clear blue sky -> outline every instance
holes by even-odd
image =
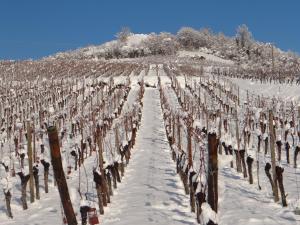
[[[227,35],[234,35],[238,25],[245,23],[252,32],[255,38],[261,41],[273,42],[282,49],[300,52],[300,1],[296,0],[190,0],[1,0],[0,7],[0,59],[14,59],[37,58],[58,52],[94,44],[99,44],[111,40],[122,26],[129,26],[134,33],[144,33],[166,31],[174,33],[182,26],[190,26],[195,28],[208,27],[217,32],[223,32]]]

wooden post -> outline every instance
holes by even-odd
[[[107,181],[106,179],[104,167],[103,154],[102,133],[99,125],[97,125],[97,141],[98,147],[99,163],[99,167],[101,175],[101,190],[102,194],[103,206],[107,206],[108,205],[106,204],[110,202],[110,197],[108,191]]]
[[[33,121],[33,161],[35,164],[36,160],[36,141],[35,126],[35,118]]]
[[[236,103],[235,102],[236,109],[235,118],[236,132],[237,146],[237,150],[236,154],[237,160],[236,159],[237,163],[237,172],[242,172],[241,162],[240,149],[240,145],[239,130],[238,120],[237,107]]]
[[[218,147],[218,142],[216,133],[208,133],[208,184],[208,195],[207,197],[208,203],[215,212],[217,213],[218,207],[218,153],[217,155]]]
[[[188,131],[187,139],[188,157],[188,167],[189,169],[193,167],[192,147],[192,115],[190,115],[188,119],[187,129]],[[190,193],[190,198],[191,212],[195,212],[195,190],[194,190],[192,177],[190,177],[189,181]],[[191,176],[191,174],[189,175]]]
[[[272,110],[269,110],[269,124],[270,142],[271,159],[272,167],[272,171],[274,187],[273,188],[274,201],[276,202],[279,201],[278,187],[277,182],[276,167],[275,150],[275,139],[274,134],[273,119],[273,115]]]
[[[174,114],[172,117],[172,144],[176,144],[175,136],[176,132],[176,119]]]
[[[84,141],[83,134],[83,128],[84,130],[83,124],[83,120],[81,117],[80,122],[79,128],[80,130],[81,140],[80,144],[81,142],[80,148],[79,163],[79,168],[84,162],[84,153],[86,150],[85,148],[84,150],[83,143],[83,139]],[[82,104],[83,106],[83,103]]]
[[[222,111],[221,107],[221,103],[220,105],[219,120],[218,129],[218,131],[219,141],[221,138],[222,133],[221,135],[222,124],[222,119],[221,115],[222,117],[222,113],[221,109]],[[220,142],[219,144],[219,151],[218,149],[220,155],[221,153],[222,155],[222,146]]]
[[[115,129],[115,147],[117,150],[118,153],[119,151],[120,144],[119,137],[119,133],[118,126],[116,126]]]
[[[33,203],[34,201],[35,196],[34,195],[34,184],[33,167],[32,150],[31,140],[32,141],[31,135],[31,131],[30,122],[28,119],[27,124],[27,149],[29,169],[29,173],[30,177],[29,181],[30,195],[30,202]]]
[[[115,129],[115,146],[118,153],[119,154],[121,154],[120,150],[119,137],[119,131],[117,126]],[[117,178],[116,173],[118,172],[117,168],[116,170],[112,169],[113,170],[112,174],[113,180],[113,184],[114,188],[117,188]]]
[[[51,159],[53,167],[54,175],[57,185],[65,215],[67,220],[68,225],[77,225],[77,221],[76,218],[70,198],[68,188],[63,169],[61,155],[60,151],[58,135],[56,127],[52,126],[47,129],[48,133],[50,147],[51,153]]]
[[[189,169],[193,167],[192,148],[192,123],[191,118],[189,118],[187,130],[188,130],[187,140],[188,156],[188,161]]]
[[[181,151],[181,131],[180,133],[181,128],[179,127],[181,127],[180,122],[180,118],[178,114],[177,117],[177,129],[178,143],[178,150]]]

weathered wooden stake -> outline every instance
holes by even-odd
[[[181,131],[180,118],[178,114],[177,119],[177,129],[178,143],[178,150],[181,151]]]
[[[221,134],[222,124],[222,116],[221,105],[220,105],[219,120],[218,129],[218,133],[219,139],[221,139],[221,135],[223,134]],[[219,144],[219,151],[218,149],[220,155],[221,153],[222,155],[222,146],[220,142]]]
[[[218,153],[217,155],[218,149],[218,142],[217,138],[216,133],[209,133],[208,136],[208,187],[208,195],[207,197],[208,203],[215,212],[217,213],[218,207]]]
[[[192,122],[190,118],[189,119],[187,130],[188,130],[187,140],[188,156],[188,163],[189,169],[193,167],[193,162],[192,147]]]
[[[109,195],[107,182],[105,174],[103,156],[103,150],[102,139],[102,135],[101,130],[99,124],[97,127],[97,138],[98,150],[99,160],[99,167],[101,175],[101,188],[103,204],[105,207],[110,201],[110,195]]]
[[[274,132],[273,119],[273,115],[272,110],[269,110],[269,123],[270,141],[270,149],[271,153],[272,171],[273,179],[274,189],[273,187],[274,200],[275,202],[279,201],[278,188],[277,182],[276,169],[275,149],[275,141]]]
[[[242,172],[241,160],[240,151],[240,145],[239,128],[238,114],[237,109],[237,104],[235,103],[236,110],[234,111],[236,112],[235,115],[235,120],[236,134],[237,148],[236,155],[237,159],[236,157],[237,165],[236,165],[237,167],[237,172]]]
[[[27,149],[29,169],[29,173],[30,177],[29,181],[30,195],[30,202],[33,203],[34,201],[35,196],[34,195],[34,184],[33,167],[32,149],[31,140],[32,142],[31,134],[31,130],[30,121],[27,121]]]
[[[63,169],[61,155],[60,151],[58,135],[56,127],[52,126],[47,129],[48,133],[50,147],[51,153],[51,160],[53,167],[54,175],[57,185],[65,215],[67,220],[68,225],[77,225],[77,222],[75,214],[73,208],[72,203],[70,199],[69,192]]]

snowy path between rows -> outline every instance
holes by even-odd
[[[136,144],[132,152],[132,158],[126,170],[125,177],[112,198],[112,202],[106,210],[105,214],[101,219],[101,224],[109,225],[146,224],[172,225],[181,224],[195,224],[195,216],[190,211],[188,196],[184,194],[183,186],[176,172],[175,164],[171,159],[169,146],[165,132],[158,89],[146,88],[144,99],[143,115],[140,130],[138,131]]]

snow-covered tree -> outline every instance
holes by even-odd
[[[242,25],[240,25],[237,29],[236,39],[237,41],[237,45],[242,48],[246,48],[250,47],[253,41],[252,37],[252,33],[249,31],[248,27],[244,24]]]
[[[174,35],[173,35],[169,33],[163,32],[158,35],[153,33],[146,39],[143,42],[143,44],[146,50],[146,52],[149,51],[151,55],[159,55],[157,54],[164,55],[170,55],[175,53],[178,48],[178,44]]]
[[[129,36],[132,34],[130,28],[128,27],[122,27],[120,32],[117,33],[116,36],[120,42],[126,42]]]
[[[199,36],[200,36],[198,31],[192,28],[188,27],[184,27],[180,29],[177,34],[177,39],[181,46],[187,49],[197,49],[199,48],[201,44],[200,43]]]

